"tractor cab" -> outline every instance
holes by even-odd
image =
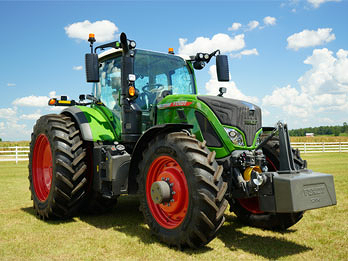
[[[196,87],[193,73],[193,69],[183,58],[174,55],[136,49],[134,52],[134,74],[135,78],[134,85],[136,98],[134,99],[133,108],[142,113],[142,132],[155,124],[156,105],[164,98],[169,95],[192,94],[196,94]],[[99,55],[99,82],[95,83],[93,87],[93,95],[112,111],[119,121],[121,118],[121,72],[122,52],[116,50],[112,52],[107,51]]]
[[[117,131],[120,131],[121,141],[130,145],[135,144],[140,138],[144,131],[157,124],[157,104],[168,95],[188,95],[197,94],[193,69],[202,69],[212,58],[216,56],[217,77],[219,81],[229,81],[228,63],[226,55],[220,55],[220,51],[217,50],[210,54],[206,53],[198,53],[187,60],[173,54],[172,50],[167,54],[135,49],[136,45],[135,41],[127,39],[126,34],[122,33],[120,37],[120,41],[116,41],[98,46],[93,50],[93,44],[95,41],[94,35],[90,36],[89,40],[91,48],[91,53],[86,54],[86,68],[87,82],[95,82],[93,94],[97,100],[104,104],[111,110],[116,117],[116,126],[120,124],[123,127]],[[95,52],[99,49],[103,50],[106,48],[113,48],[106,53],[99,55]]]

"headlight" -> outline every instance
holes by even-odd
[[[262,131],[258,133],[260,134],[258,134],[256,139],[255,146],[256,148],[259,144],[260,146],[261,141],[262,142],[261,138],[262,132]]]
[[[234,129],[228,128],[224,128],[230,139],[231,139],[232,143],[238,146],[245,146],[243,137],[241,133]]]

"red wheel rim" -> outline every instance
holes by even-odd
[[[259,202],[257,197],[253,197],[251,198],[238,199],[239,202],[241,206],[250,212],[254,214],[260,214],[265,213],[259,209]],[[277,170],[273,162],[267,157],[266,158],[267,162],[269,171],[275,171]]]
[[[259,206],[259,202],[257,197],[254,197],[250,198],[244,198],[238,199],[239,202],[242,207],[250,212],[254,214],[259,214],[264,213],[264,212],[260,210]]]
[[[40,134],[37,138],[34,147],[32,169],[32,174],[35,193],[38,199],[42,202],[46,200],[49,194],[51,188],[52,178],[52,159],[51,148],[48,139],[45,134]]]
[[[187,212],[189,200],[189,195],[187,182],[183,171],[179,164],[172,158],[168,156],[160,156],[153,161],[148,171],[146,182],[146,197],[149,208],[153,216],[159,225],[167,229],[173,229],[179,226],[183,221]],[[172,184],[171,188],[174,193],[172,196],[172,201],[164,204],[155,204],[151,197],[151,187],[154,182],[164,180],[170,184]]]

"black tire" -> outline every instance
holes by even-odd
[[[274,213],[260,212],[256,210],[257,213],[254,213],[247,209],[241,203],[241,202],[233,198],[230,202],[230,210],[233,211],[241,222],[247,225],[260,228],[272,230],[284,230],[292,226],[298,222],[303,216],[304,212],[290,213]],[[269,171],[276,171],[279,167],[279,137],[273,137],[263,148],[263,153],[265,154],[268,164]],[[302,169],[307,167],[307,162],[301,159],[299,150],[296,150],[292,148],[292,152],[294,160],[295,166],[298,169]],[[253,199],[256,200],[256,204],[258,205],[257,197]]]
[[[29,176],[31,195],[34,207],[38,216],[43,219],[58,218],[67,218],[73,215],[78,209],[86,194],[87,184],[87,176],[86,151],[79,130],[74,121],[70,117],[63,115],[51,114],[43,116],[37,120],[31,138],[29,160]]]
[[[206,147],[205,142],[199,142],[195,137],[183,132],[173,132],[175,133],[163,134],[158,136],[152,140],[143,153],[143,158],[139,165],[139,173],[137,180],[139,187],[140,205],[140,209],[143,213],[146,222],[154,234],[163,242],[181,248],[188,246],[194,248],[207,244],[215,237],[218,230],[222,225],[225,219],[223,215],[228,203],[223,197],[227,189],[227,184],[223,182],[221,177],[222,167],[217,168],[215,160],[215,152],[210,152]],[[168,168],[172,167],[181,172],[176,177],[186,181],[187,187],[181,190],[177,197],[173,196],[173,207],[178,206],[187,206],[186,210],[181,209],[182,212],[175,218],[166,212],[156,212],[156,210],[166,208],[153,202],[150,195],[146,192],[151,181],[151,177],[156,177],[154,169],[161,160],[169,158]],[[166,171],[167,166],[165,163],[159,171],[160,175]],[[173,192],[177,187],[178,182],[173,185]],[[180,194],[182,200],[178,199]]]

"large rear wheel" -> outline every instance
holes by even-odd
[[[87,185],[86,168],[86,152],[82,142],[80,132],[75,124],[70,117],[63,115],[51,114],[43,116],[37,121],[32,134],[30,146],[29,163],[29,176],[31,195],[34,207],[39,217],[44,218],[65,218],[70,216],[77,210],[83,199],[86,193]]]
[[[183,132],[176,132],[157,136],[148,146],[143,153],[143,158],[139,166],[139,174],[137,179],[139,187],[140,203],[140,208],[144,215],[146,222],[155,235],[162,241],[170,245],[181,247],[189,246],[194,248],[206,244],[213,239],[224,221],[224,212],[228,204],[224,197],[228,185],[223,182],[221,177],[222,167],[217,168],[215,160],[215,153],[208,150],[205,145],[193,137]]]
[[[303,216],[304,212],[292,213],[269,213],[261,211],[259,207],[258,197],[252,197],[254,198],[238,199],[234,199],[230,200],[230,210],[234,212],[237,216],[239,220],[245,224],[250,226],[273,230],[284,230],[292,226],[298,222]],[[268,165],[269,171],[278,171],[280,162],[279,159],[279,141],[278,137],[273,137],[263,148],[263,153],[265,154]],[[298,150],[292,149],[292,153],[294,158],[294,162],[297,169],[302,169],[306,167],[306,162],[300,158],[300,154]]]

